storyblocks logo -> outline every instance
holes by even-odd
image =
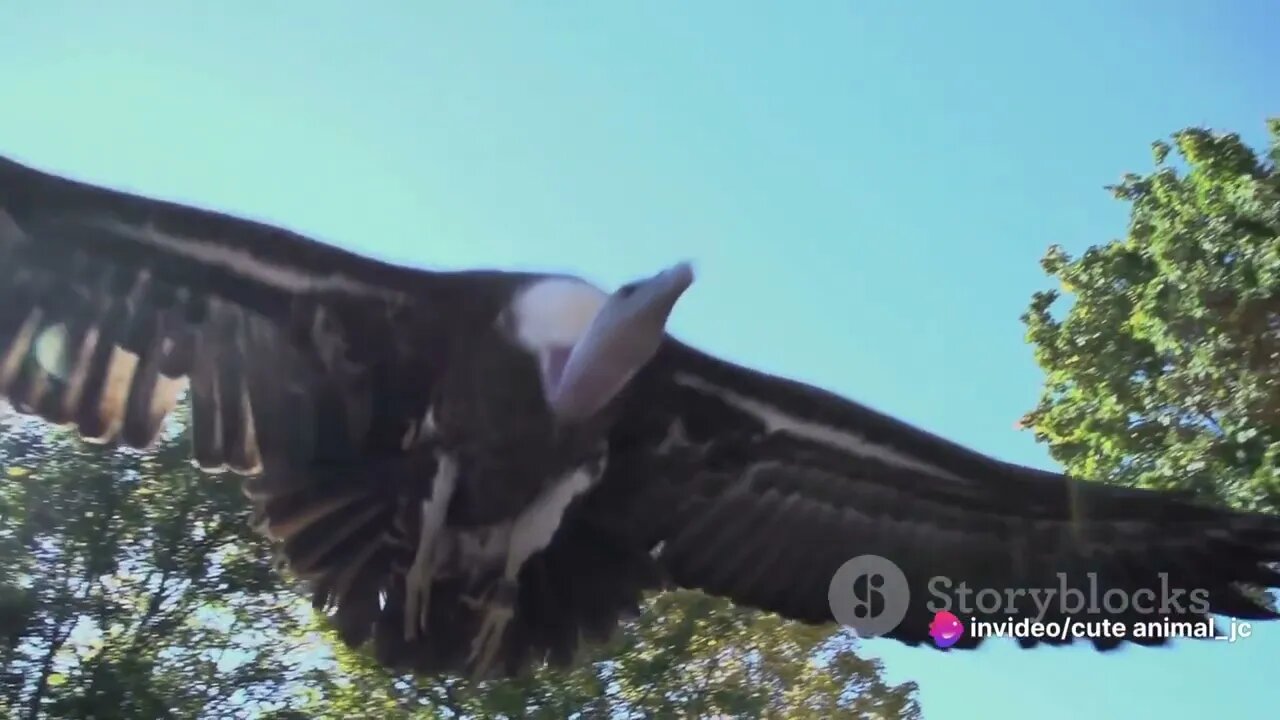
[[[977,588],[944,576],[931,577],[925,588],[927,600],[913,612],[927,611],[932,617],[927,632],[939,648],[950,648],[969,636],[966,646],[980,638],[1001,637],[1067,641],[1078,638],[1201,638],[1233,641],[1252,636],[1251,623],[1229,618],[1217,619],[1211,616],[1208,590],[1173,587],[1166,573],[1155,575],[1151,586],[1134,590],[1106,588],[1096,573],[1091,572],[1073,580],[1067,573],[1056,573],[1054,586],[1035,588]],[[832,577],[828,597],[833,617],[865,639],[890,633],[902,623],[911,607],[912,592],[901,569],[887,558],[865,554],[845,562]]]
[[[863,555],[847,561],[835,573],[829,586],[828,600],[834,618],[843,625],[852,629],[862,638],[876,637],[892,630],[904,619],[909,606],[910,592],[906,578],[898,566],[885,558],[873,555]]]
[[[1145,588],[1132,592],[1114,588],[1102,591],[1099,586],[1097,573],[1086,573],[1087,588],[1072,587],[1066,573],[1056,573],[1057,586],[1044,588],[973,589],[964,582],[954,583],[949,577],[937,576],[929,580],[928,589],[931,596],[927,606],[931,612],[948,611],[964,615],[1025,615],[1026,604],[1023,600],[1029,600],[1036,613],[1031,619],[1041,621],[1052,612],[1059,615],[1097,614],[1106,613],[1117,615],[1132,613],[1147,615],[1158,614],[1207,614],[1210,607],[1207,589],[1170,588],[1167,574],[1159,573],[1160,589]]]

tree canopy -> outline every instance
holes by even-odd
[[[1046,379],[1039,405],[1022,419],[1069,471],[1082,477],[1151,487],[1187,489],[1211,499],[1251,509],[1280,511],[1280,174],[1280,119],[1269,121],[1269,148],[1261,154],[1247,146],[1238,134],[1191,127],[1153,145],[1155,168],[1145,175],[1129,174],[1109,190],[1131,208],[1127,237],[1089,248],[1076,259],[1057,246],[1051,247],[1041,263],[1062,289],[1036,293],[1023,320]],[[1059,318],[1052,311],[1064,293],[1070,302]]]
[[[0,701],[12,717],[160,718],[223,717],[262,701],[274,706],[278,688],[290,676],[289,651],[301,626],[261,544],[249,531],[243,500],[235,486],[202,478],[186,461],[187,447],[170,440],[151,455],[93,452],[62,433],[51,433],[38,424],[22,423],[0,436],[0,637]]]

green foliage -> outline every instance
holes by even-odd
[[[1087,249],[1078,259],[1052,246],[1041,263],[1072,301],[1060,320],[1052,314],[1059,291],[1037,292],[1023,318],[1038,362],[1048,375],[1039,405],[1022,419],[1071,472],[1083,477],[1152,487],[1188,489],[1213,499],[1255,509],[1280,511],[1280,174],[1280,119],[1269,121],[1270,147],[1262,157],[1233,134],[1188,128],[1153,146],[1155,168],[1147,175],[1129,174],[1110,191],[1132,207],[1127,238]]]
[[[243,499],[234,483],[212,481],[197,474],[186,460],[186,445],[168,441],[153,455],[94,452],[66,435],[28,424],[0,434],[0,613],[0,697],[13,718],[227,718],[235,708],[273,705],[288,672],[289,635],[298,625],[288,608],[295,598],[280,591],[261,544],[247,529]]]
[[[887,685],[878,663],[858,657],[851,637],[736,608],[694,592],[665,593],[651,599],[645,613],[592,661],[568,673],[544,669],[520,680],[484,683],[388,676],[369,659],[342,646],[271,564],[267,545],[249,529],[247,509],[236,479],[204,476],[189,466],[186,440],[168,440],[151,454],[104,452],[33,422],[0,425],[0,717],[126,719],[254,717],[288,720],[307,718],[583,718],[658,717],[919,718],[915,684]]]
[[[339,652],[338,663],[344,672],[321,675],[308,710],[312,717],[339,720],[362,708],[376,707],[378,716],[400,720],[448,717],[517,718],[657,718],[680,717],[787,718],[920,718],[914,682],[891,687],[882,680],[880,663],[858,657],[851,636],[784,621],[775,616],[732,607],[724,601],[689,591],[663,593],[651,598],[643,614],[609,647],[600,649],[598,659],[567,672],[545,669],[519,680],[476,683],[453,680],[426,683],[405,678],[388,681],[367,659],[350,652]]]

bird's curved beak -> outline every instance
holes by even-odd
[[[663,284],[665,293],[671,296],[672,305],[692,284],[696,278],[691,262],[686,261],[677,264],[659,273],[652,282],[658,282]]]
[[[571,350],[553,387],[548,388],[551,406],[559,418],[572,421],[592,416],[610,402],[657,352],[665,336],[665,328],[675,304],[694,282],[695,276],[691,262],[681,262],[631,286],[631,292],[625,294],[615,293],[600,310],[583,336]]]

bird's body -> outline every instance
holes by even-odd
[[[566,275],[488,271],[430,272],[376,262],[268,225],[71,181],[0,158],[0,393],[18,409],[76,429],[89,441],[146,448],[189,388],[193,458],[201,468],[239,473],[259,524],[353,647],[372,640],[373,653],[387,667],[432,672],[514,673],[542,661],[569,663],[585,643],[608,636],[649,590],[677,585],[698,588],[806,622],[830,622],[829,586],[838,567],[854,555],[880,554],[901,566],[914,591],[911,613],[889,634],[913,645],[928,637],[925,584],[936,574],[990,588],[1055,587],[1060,572],[1082,585],[1092,571],[1111,588],[1133,591],[1166,582],[1209,590],[1212,612],[1260,618],[1268,615],[1237,584],[1277,585],[1263,563],[1280,559],[1280,523],[1274,518],[1199,507],[1180,497],[1082,482],[990,459],[833,394],[716,359],[664,334],[665,318],[693,278],[683,265],[610,293]]]

